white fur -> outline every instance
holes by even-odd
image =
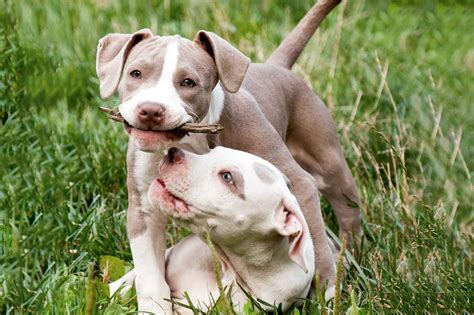
[[[119,289],[120,289],[120,293],[119,291],[120,296],[124,297],[127,291],[132,288],[134,282],[136,277],[135,270],[134,268],[133,270],[123,276],[119,279],[109,284],[109,287],[110,297],[114,296]]]
[[[159,175],[159,162],[164,154],[163,152],[156,152],[150,153],[139,150],[135,150],[135,158],[134,169],[132,173],[134,177],[137,187],[137,189],[140,193],[141,211],[145,212],[149,212],[149,202],[147,196],[147,192],[151,182],[155,178]]]
[[[219,147],[204,155],[196,155],[185,151],[185,163],[164,166],[161,176],[170,192],[187,203],[192,213],[181,214],[161,201],[159,194],[152,183],[149,192],[150,203],[153,207],[184,221],[195,233],[201,234],[206,227],[214,240],[216,247],[220,247],[219,256],[221,263],[224,285],[229,285],[236,310],[241,311],[246,299],[236,282],[250,290],[253,295],[270,303],[282,303],[284,310],[299,298],[305,298],[314,275],[314,255],[312,242],[306,226],[304,237],[303,254],[307,263],[307,271],[289,257],[290,244],[286,238],[275,238],[280,222],[276,217],[276,212],[283,211],[283,199],[286,207],[302,215],[295,198],[288,189],[284,177],[273,165],[262,159],[244,152]],[[194,240],[190,239],[173,247],[172,253],[168,258],[167,277],[174,299],[186,303],[181,293],[187,291],[194,305],[209,303],[209,294],[217,294],[210,256],[206,253],[205,246],[193,236]],[[240,197],[223,182],[219,174],[223,170],[231,170],[241,172],[245,182],[245,198]],[[255,163],[264,164],[273,175],[274,183],[264,183],[255,171]]]
[[[165,314],[171,310],[171,306],[169,302],[161,300],[163,296],[170,296],[168,285],[162,282],[164,278],[160,271],[154,252],[154,245],[148,229],[145,233],[137,237],[131,239],[130,242],[135,269],[134,270],[135,274],[138,308],[141,311],[147,311],[160,314]]]
[[[327,289],[325,293],[325,301],[329,301],[331,299],[335,297],[335,285],[333,285],[328,288]]]
[[[138,107],[145,102],[155,102],[165,106],[165,117],[164,122],[159,128],[163,130],[172,129],[192,120],[192,117],[186,112],[185,108],[186,104],[180,97],[174,86],[173,79],[177,66],[179,53],[177,40],[172,40],[167,46],[161,75],[156,85],[151,87],[141,89],[131,98],[120,104],[119,111],[127,122],[136,127],[141,127],[141,123],[137,120]]]
[[[110,289],[111,293],[117,290],[121,285],[125,283],[125,287],[119,292],[122,296],[130,286],[129,282],[135,278],[137,295],[138,307],[139,311],[149,311],[155,313],[164,314],[172,308],[169,303],[162,301],[163,297],[170,297],[169,287],[164,279],[163,274],[155,256],[155,252],[156,244],[153,244],[152,229],[147,229],[144,234],[130,239],[130,245],[134,262],[135,270],[135,276],[131,277],[125,277],[111,284]],[[159,161],[164,153],[151,153],[135,150],[135,160],[133,174],[137,189],[140,193],[140,211],[148,214],[150,219],[153,220],[156,214],[151,211],[149,202],[147,196],[147,192],[151,182],[159,173]]]
[[[304,269],[289,258],[289,242],[285,239],[275,239],[280,222],[276,216],[282,210],[282,201],[285,200],[285,208],[301,213],[295,198],[288,189],[283,174],[267,161],[247,153],[226,148],[219,147],[204,155],[197,155],[185,151],[185,163],[164,166],[162,176],[169,190],[188,204],[194,214],[187,217],[187,224],[194,232],[200,234],[206,227],[210,232],[217,249],[221,268],[222,284],[229,289],[236,310],[241,311],[248,297],[239,289],[238,283],[256,297],[270,303],[282,304],[285,309],[308,293],[314,274],[314,256],[312,242],[308,231],[302,235],[305,237],[304,254],[308,269]],[[184,292],[188,293],[194,305],[199,305],[203,310],[219,297],[215,279],[212,260],[206,245],[195,234],[182,241],[167,251],[166,257],[167,261],[166,278],[174,299],[185,304]],[[131,240],[132,252],[134,259],[139,307],[140,311],[144,310],[161,311],[160,306],[155,302],[158,297],[166,296],[166,292],[161,292],[166,287],[159,281],[163,278],[154,261],[152,239],[148,232]],[[245,182],[245,198],[241,198],[222,182],[219,172],[224,169],[238,171],[242,174]],[[137,151],[135,171],[144,182],[138,188],[143,189],[151,176],[145,165],[157,163],[152,154]],[[153,211],[161,210],[174,215],[172,210],[159,203],[159,197],[154,197],[154,183],[148,191],[150,200],[147,204],[149,216],[153,216]],[[273,176],[273,182],[263,182],[255,170],[255,163],[264,164]],[[111,293],[124,285],[129,288],[133,274],[129,274],[111,284]],[[326,299],[334,294],[334,288],[330,288],[326,294]],[[175,306],[174,311],[186,312],[186,310]],[[200,209],[207,211],[200,213]]]
[[[222,113],[224,106],[224,101],[225,95],[220,83],[220,81],[213,90],[211,94],[211,97],[210,104],[208,112],[205,117],[204,117],[202,122],[211,124],[216,123],[218,122]]]

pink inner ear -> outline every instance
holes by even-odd
[[[309,232],[304,230],[307,228],[303,218],[299,218],[298,215],[293,212],[288,211],[285,223],[285,229],[289,236],[290,247],[289,251],[289,255],[292,260],[297,264],[306,272],[308,272],[306,261],[305,252],[305,238],[304,234]]]
[[[289,256],[291,260],[297,264],[307,273],[308,269],[306,259],[306,251],[307,241],[309,237],[309,230],[306,221],[295,197],[293,196],[282,199],[282,206],[278,207],[274,215],[274,218],[277,230],[282,236],[288,237],[289,247]]]

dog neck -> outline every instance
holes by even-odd
[[[305,272],[298,266],[292,262],[289,256],[289,244],[287,238],[278,237],[274,237],[264,240],[249,237],[231,246],[219,246],[218,256],[226,265],[230,266],[235,276],[235,280],[245,289],[255,296],[263,299],[268,298],[270,303],[273,296],[275,297],[282,296],[282,291],[277,294],[272,294],[282,286],[274,282],[276,273],[280,274],[294,275],[295,271],[301,273]]]

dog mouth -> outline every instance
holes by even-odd
[[[174,216],[181,217],[187,217],[191,214],[191,210],[189,205],[182,199],[178,197],[168,190],[167,186],[163,179],[157,178],[155,181],[155,192],[152,192],[152,194],[156,194],[160,208],[165,211]]]
[[[176,141],[181,139],[188,134],[188,133],[179,129],[179,127],[167,130],[152,130],[151,128],[147,129],[139,128],[132,125],[125,120],[124,119],[123,124],[127,134],[134,136],[135,138],[142,139],[146,141],[154,141],[163,142]]]

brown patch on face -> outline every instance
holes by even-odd
[[[212,59],[200,46],[193,42],[186,39],[180,39],[178,50],[179,53],[178,58],[177,68],[173,79],[175,88],[181,99],[190,107],[186,109],[190,115],[196,118],[202,119],[207,114],[211,98],[211,93],[216,85],[218,80],[216,67]],[[188,87],[180,85],[186,79],[190,79],[197,84],[193,87]]]
[[[258,162],[254,162],[253,165],[255,171],[257,175],[262,181],[263,182],[267,184],[270,184],[274,183],[278,179],[276,175],[270,168],[263,164]]]

